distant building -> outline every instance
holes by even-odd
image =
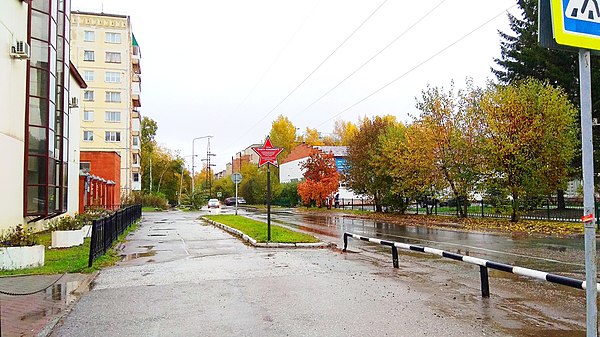
[[[120,185],[121,171],[121,158],[118,152],[112,151],[82,151],[80,154],[80,184],[81,186],[79,208],[80,212],[84,211],[87,206],[107,206],[109,209],[121,203]]]
[[[141,178],[140,174],[141,162],[140,134],[141,118],[140,112],[141,76],[139,45],[133,35],[129,16],[100,13],[77,12],[72,12],[71,38],[71,59],[81,72],[89,87],[80,95],[80,112],[81,130],[75,134],[80,137],[82,151],[91,152],[116,152],[121,160],[120,169],[120,194],[127,195],[131,190],[141,190]]]
[[[311,146],[304,144],[300,144],[292,149],[288,156],[280,162],[279,177],[281,183],[299,182],[304,179],[304,172],[301,167],[312,154],[316,152],[328,153],[333,155],[335,160],[338,172],[343,173],[346,167],[347,147],[345,146]],[[343,181],[341,181],[338,191],[340,199],[357,199],[362,197],[355,194],[344,186]]]
[[[3,151],[2,167],[0,171],[0,185],[2,189],[0,196],[0,229],[27,223],[40,229],[46,220],[67,213],[72,215],[77,212],[78,196],[79,149],[78,130],[79,101],[72,99],[78,97],[80,88],[86,88],[86,83],[69,60],[70,0],[51,1],[0,1],[0,47],[0,83],[0,147]]]

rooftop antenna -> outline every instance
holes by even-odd
[[[104,13],[103,9],[104,7],[104,3],[102,0],[101,7],[101,13]]]

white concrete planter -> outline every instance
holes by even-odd
[[[84,232],[80,229],[78,230],[56,231],[52,231],[52,248],[64,248],[76,246],[83,244],[84,240]]]
[[[92,235],[92,225],[84,225],[81,230],[83,233],[84,238],[91,237]]]
[[[45,251],[45,247],[42,245],[36,245],[34,246],[4,247],[0,247],[0,270],[10,270],[30,268],[42,266],[44,265]]]

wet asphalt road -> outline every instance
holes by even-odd
[[[506,330],[487,314],[491,307],[503,304],[497,300],[480,300],[476,289],[468,289],[467,295],[457,296],[449,291],[447,272],[434,280],[429,280],[428,267],[417,264],[410,273],[390,268],[381,253],[365,251],[342,254],[338,251],[325,249],[259,249],[247,246],[222,231],[194,220],[199,213],[168,212],[144,214],[141,227],[130,235],[123,251],[127,258],[116,266],[101,271],[90,292],[83,295],[66,318],[55,329],[52,336],[382,336],[411,336],[416,335],[443,336],[524,335],[517,330]],[[421,275],[421,281],[415,282],[414,274]],[[438,308],[434,303],[452,303]],[[402,265],[406,267],[409,262],[403,260]]]
[[[522,336],[585,336],[585,291],[521,277],[511,274],[490,270],[490,299],[481,299],[478,267],[463,263],[419,253],[400,251],[400,277],[408,282],[423,285],[423,290],[432,293],[444,292],[448,297],[438,297],[430,304],[440,310],[468,320],[477,319],[494,322],[512,334]],[[584,280],[585,274],[583,238],[534,238],[482,233],[472,233],[414,226],[404,226],[331,214],[305,214],[286,211],[276,212],[271,216],[274,222],[312,233],[323,240],[336,242],[339,246],[344,231],[375,238],[415,244],[558,274]],[[350,239],[349,248],[387,264],[391,269],[391,249],[385,247]],[[265,218],[262,214],[254,213],[252,217]]]
[[[54,336],[100,335],[209,336],[245,335],[249,336],[310,335],[320,336],[389,334],[400,336],[417,334],[430,335],[472,335],[555,336],[585,336],[585,295],[583,291],[490,270],[491,298],[481,299],[478,267],[412,252],[400,252],[400,269],[392,269],[389,248],[352,240],[348,254],[327,250],[304,251],[250,248],[216,229],[202,225],[192,219],[203,213],[144,213],[145,223],[130,239],[123,252],[125,256],[119,266],[103,271],[90,294],[85,296]],[[582,271],[582,243],[577,239],[536,239],[401,226],[341,216],[295,214],[289,211],[276,211],[272,217],[274,222],[312,233],[324,241],[342,245],[341,235],[345,231],[385,239],[418,244],[575,277]],[[297,329],[289,320],[297,320],[296,313],[289,313],[274,320],[271,314],[264,315],[262,323],[257,322],[256,304],[263,310],[280,312],[290,303],[304,316],[337,320],[338,316],[330,317],[312,308],[317,304],[327,307],[334,303],[350,311],[354,318],[343,318],[338,326],[343,334],[306,319],[315,328]],[[177,316],[189,311],[199,312],[198,317],[208,328],[188,327],[189,315]],[[243,325],[237,322],[237,300],[246,311]],[[288,272],[291,265],[304,266],[290,275],[273,273],[280,268]],[[148,320],[156,320],[154,330],[138,329],[140,321],[146,324]],[[363,321],[382,325],[372,331],[362,327]],[[219,287],[206,288],[215,282],[237,290],[225,291]],[[129,317],[125,325],[113,323],[122,321],[114,312]],[[381,301],[389,312],[371,304]],[[213,299],[227,304],[216,309]],[[447,320],[461,332],[446,328]],[[218,213],[232,213],[233,209],[225,207]],[[279,327],[287,324],[291,330],[285,333]],[[260,213],[245,213],[249,216],[263,218]],[[437,323],[444,327],[445,331],[436,330]],[[405,314],[419,312],[418,318]],[[304,288],[306,294],[291,288]],[[415,299],[407,295],[412,292],[418,295]],[[210,308],[210,315],[199,308]],[[395,310],[402,306],[400,317]],[[273,322],[267,329],[264,321]],[[290,291],[297,294],[288,299]]]

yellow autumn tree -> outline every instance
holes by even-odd
[[[455,92],[453,83],[450,90],[446,91],[440,87],[429,87],[423,91],[421,100],[417,103],[417,107],[422,111],[416,122],[419,126],[428,147],[425,151],[431,152],[434,165],[446,182],[456,200],[468,200],[469,194],[473,192],[482,178],[484,160],[482,151],[484,139],[483,116],[479,103],[482,94],[482,90],[473,86],[472,81],[468,80],[465,89]],[[468,202],[462,202],[459,212],[460,217],[467,217]]]
[[[278,157],[280,160],[286,157],[297,143],[296,136],[296,128],[288,118],[281,115],[279,115],[276,120],[272,122],[272,126],[270,132],[270,138],[273,146],[278,147],[283,147],[283,151]]]
[[[492,86],[486,91],[481,102],[481,107],[485,115],[486,133],[486,161],[490,174],[489,183],[504,189],[508,192],[512,199],[511,221],[518,221],[521,206],[527,198],[545,196],[565,184],[571,162],[578,144],[576,136],[576,110],[563,90],[531,78],[515,84]]]
[[[346,146],[350,145],[351,141],[358,131],[358,127],[353,123],[349,121],[336,120],[334,125],[333,136],[335,145]]]

